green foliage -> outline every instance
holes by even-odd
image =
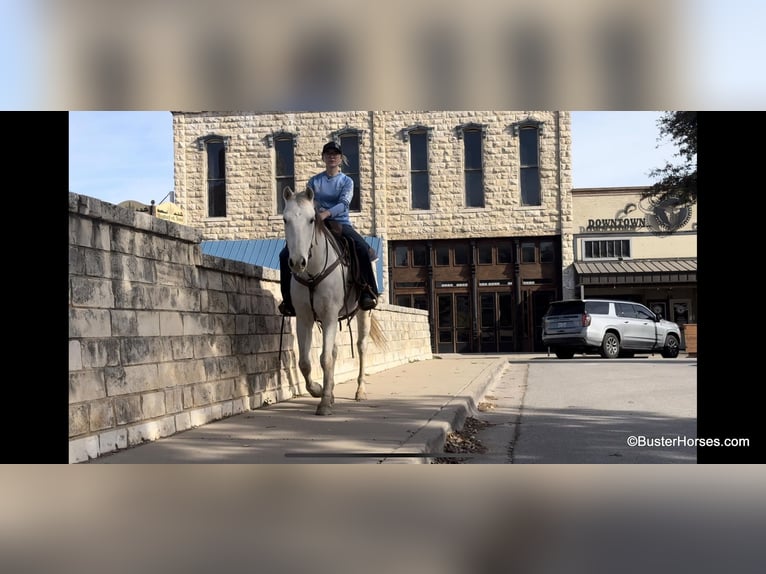
[[[679,149],[675,156],[681,158],[682,163],[675,165],[667,161],[664,167],[653,170],[649,175],[652,178],[661,178],[642,194],[644,198],[650,198],[658,202],[671,197],[678,198],[682,204],[695,204],[697,200],[697,168],[696,164],[697,148],[697,112],[683,111],[664,112],[658,123],[660,134],[658,140],[669,136]]]

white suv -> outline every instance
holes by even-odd
[[[679,352],[680,328],[676,323],[664,320],[643,305],[634,302],[593,299],[556,301],[551,303],[543,319],[542,342],[561,359],[571,359],[575,353],[600,353],[603,358],[631,357],[637,352],[660,352],[663,358],[676,358]]]

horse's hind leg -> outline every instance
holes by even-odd
[[[322,388],[319,384],[312,381],[311,376],[311,368],[310,355],[312,340],[313,320],[304,320],[299,315],[296,319],[296,323],[299,352],[299,368],[305,380],[305,386],[307,390],[312,397],[320,397],[322,394]]]
[[[357,340],[357,345],[359,360],[359,369],[357,381],[358,385],[355,398],[358,402],[367,398],[364,374],[365,374],[365,360],[370,330],[371,315],[369,311],[359,311],[357,322],[358,329]]]

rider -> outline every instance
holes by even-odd
[[[342,225],[342,234],[356,250],[362,285],[362,291],[359,302],[360,307],[365,311],[376,307],[378,293],[367,244],[362,237],[352,226],[349,216],[349,206],[353,196],[354,184],[352,179],[341,171],[342,153],[341,147],[332,140],[322,147],[322,159],[326,166],[326,170],[311,177],[307,185],[313,189],[320,218],[324,220],[329,219]],[[288,262],[288,250],[286,246],[279,255],[281,288],[283,299],[279,306],[279,312],[286,316],[295,316],[295,311],[292,304],[290,291],[291,273]]]

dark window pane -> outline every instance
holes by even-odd
[[[340,138],[340,140],[342,149],[347,163],[344,162],[343,167],[343,171],[346,173],[359,173],[359,139],[357,135],[347,135]]]
[[[208,217],[224,217],[226,214],[226,184],[225,180],[210,180],[208,183]]]
[[[226,168],[225,147],[222,141],[211,141],[206,145],[208,165],[208,217],[226,217]]]
[[[411,175],[412,199],[412,209],[429,209],[429,199],[428,195],[429,179],[429,174],[426,172],[412,172]]]
[[[605,302],[597,302],[585,301],[585,309],[588,313],[592,314],[605,315],[609,314],[609,303]]]
[[[497,247],[497,263],[512,263],[512,248],[510,244],[499,244]]]
[[[282,214],[284,207],[284,202],[283,191],[287,186],[295,192],[295,182],[294,178],[289,177],[284,177],[280,178],[277,178],[277,212]]]
[[[440,328],[448,328],[452,327],[452,295],[438,295],[438,304],[439,324]]]
[[[427,141],[426,136],[424,132],[412,132],[409,136],[410,140],[411,162],[411,171],[428,171]]]
[[[208,162],[208,179],[223,179],[226,177],[225,170],[225,147],[223,142],[214,141],[207,144]]]
[[[436,254],[436,265],[450,265],[449,252],[449,248],[445,246],[439,246],[435,248]]]
[[[276,201],[278,213],[282,213],[284,206],[283,191],[285,187],[290,187],[293,191],[297,191],[295,187],[294,172],[294,141],[292,137],[282,137],[274,141],[275,150],[276,170],[276,186],[277,194]]]
[[[466,207],[484,207],[483,178],[483,173],[480,171],[467,171],[465,174],[466,200]]]
[[[408,250],[407,246],[397,246],[395,249],[395,266],[402,267],[408,266]]]
[[[410,307],[411,296],[409,295],[397,295],[396,300],[396,304],[400,306],[409,307]]]
[[[410,159],[411,191],[412,195],[411,200],[413,209],[429,209],[429,182],[428,171],[427,140],[425,132],[410,132]]]
[[[480,295],[481,303],[481,326],[484,328],[490,328],[495,326],[495,297],[494,293],[488,293]]]
[[[553,262],[555,255],[554,251],[553,242],[549,241],[541,241],[540,246],[540,262]]]
[[[634,305],[633,308],[635,316],[640,319],[649,319],[654,320],[654,315],[647,309],[643,307],[638,305]]]
[[[485,245],[479,245],[478,250],[478,262],[481,264],[492,264],[492,246],[487,244]]]
[[[538,168],[529,167],[521,169],[521,199],[523,205],[540,205],[540,186]]]
[[[512,326],[512,296],[509,294],[499,294],[499,306],[500,316],[498,322],[500,326]]]
[[[348,208],[352,211],[360,211],[361,208],[359,175],[357,174],[348,174],[352,180],[354,185],[354,190],[352,199]]]
[[[463,295],[457,294],[455,297],[456,310],[455,315],[455,325],[457,329],[470,327],[471,320],[470,311],[470,300],[468,295]]]
[[[455,265],[464,265],[469,263],[469,245],[456,245],[454,248],[454,257]]]
[[[466,170],[482,170],[482,145],[481,132],[477,130],[472,130],[464,132],[465,167]]]
[[[288,139],[280,139],[275,141],[276,159],[276,176],[287,176],[292,177],[294,174],[294,151],[292,138]]]
[[[421,267],[427,265],[427,249],[425,245],[416,245],[412,247],[413,262],[413,266],[417,266]]]
[[[622,256],[625,257],[629,257],[631,256],[630,247],[630,241],[628,240],[623,240],[621,241],[622,245]]]
[[[538,140],[537,135],[538,133],[536,128],[522,128],[519,133],[520,143],[520,160],[521,166],[538,166]]]
[[[627,303],[617,303],[615,304],[617,316],[622,317],[635,318],[635,311],[633,306]]]
[[[414,303],[414,308],[424,310],[428,310],[428,301],[426,295],[413,295]]]
[[[361,208],[360,194],[359,159],[359,136],[355,134],[341,137],[341,145],[346,161],[343,165],[342,171],[352,179],[354,183],[354,193],[349,208],[352,211],[359,211]]]
[[[521,255],[522,263],[535,263],[535,245],[532,243],[522,243],[521,250]]]

